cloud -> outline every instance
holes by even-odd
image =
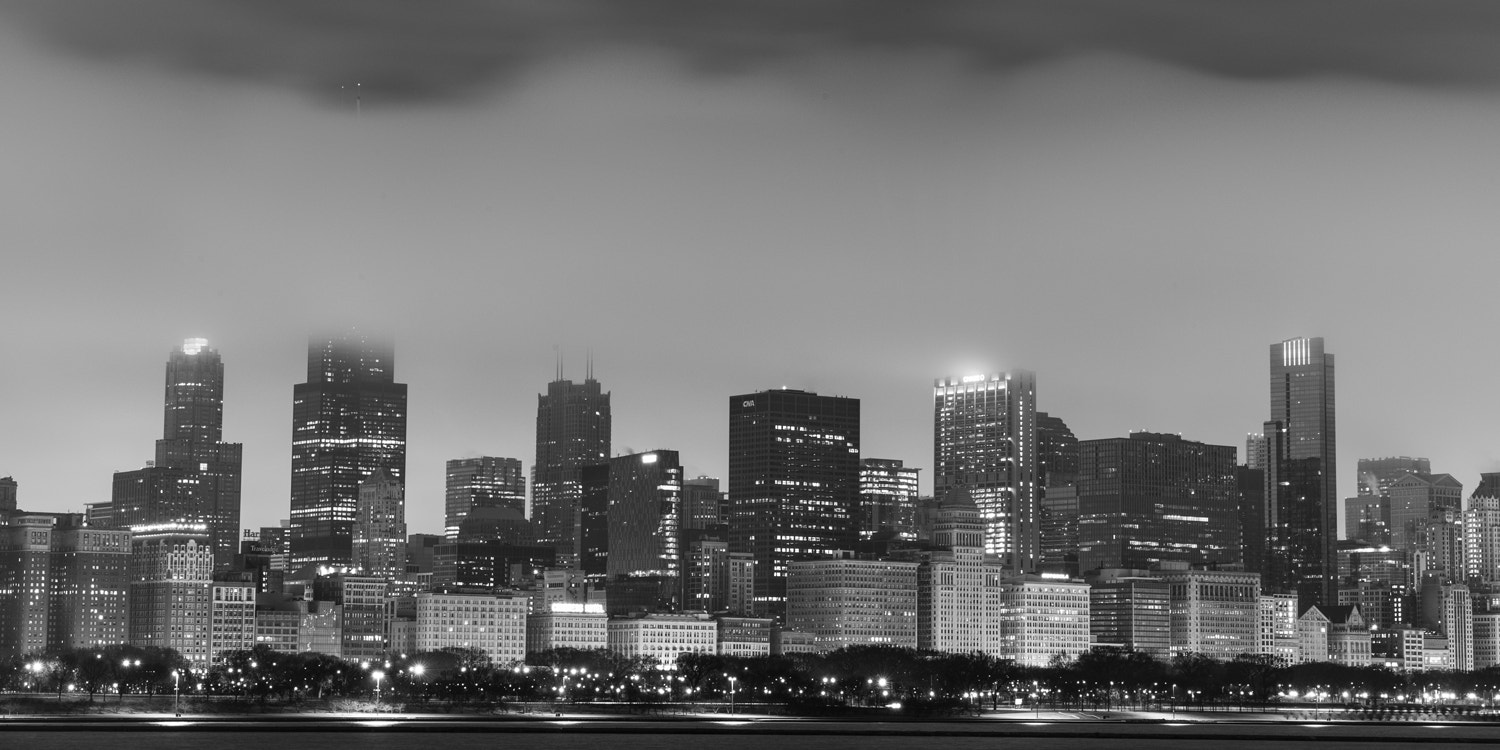
[[[1490,85],[1500,78],[1500,4],[1485,0],[1050,0],[283,0],[12,0],[0,7],[0,18],[73,53],[104,60],[145,60],[176,69],[291,87],[336,102],[340,86],[358,82],[373,96],[416,103],[461,100],[505,83],[532,65],[613,44],[661,50],[704,72],[743,70],[769,60],[836,51],[943,51],[997,73],[1069,55],[1102,51],[1153,60],[1210,75],[1247,78],[1335,75],[1414,85]]]

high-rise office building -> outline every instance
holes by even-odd
[[[473,458],[447,460],[446,465],[445,519],[445,536],[450,541],[457,540],[460,525],[474,509],[496,507],[513,509],[524,516],[526,508],[526,483],[520,459],[482,456]]]
[[[1428,522],[1431,513],[1437,509],[1460,510],[1462,505],[1462,484],[1450,474],[1406,473],[1388,486],[1391,546],[1414,553],[1421,545],[1424,525]]]
[[[1178,435],[1137,432],[1128,437],[1079,441],[1078,505],[1079,567],[1085,571],[1101,568],[1145,569],[1164,560],[1178,560],[1196,564],[1241,562],[1235,458],[1236,448],[1185,440]]]
[[[1463,511],[1465,568],[1465,578],[1472,585],[1489,584],[1500,580],[1500,492],[1493,486],[1500,477],[1500,473],[1487,473],[1482,475],[1481,485],[1470,497],[1468,510]]]
[[[1266,437],[1263,433],[1249,433],[1246,437],[1246,452],[1244,465],[1250,469],[1259,470],[1265,470],[1268,459],[1268,443]]]
[[[1368,458],[1359,459],[1357,463],[1357,495],[1362,496],[1389,496],[1389,489],[1399,479],[1409,473],[1431,474],[1430,460],[1425,458],[1402,457]]]
[[[867,539],[884,534],[897,539],[912,540],[917,539],[916,506],[919,489],[919,468],[904,466],[904,461],[892,459],[864,458],[860,464],[860,488],[859,535]]]
[[[684,531],[701,531],[710,530],[723,525],[723,494],[720,490],[720,480],[714,477],[700,476],[683,480],[683,503],[682,524]]]
[[[404,484],[387,469],[381,468],[359,485],[352,544],[353,564],[369,576],[391,578],[404,575],[406,566],[406,550],[407,530],[404,511]]]
[[[222,442],[224,368],[219,354],[203,338],[192,338],[171,352],[166,366],[163,438],[156,441],[155,458],[143,469],[115,474],[111,499],[112,523],[122,527],[171,523],[207,524],[216,567],[228,567],[238,551],[241,495],[242,445]]]
[[[4,477],[0,477],[0,512],[10,512],[17,510],[18,485],[16,481],[13,477],[8,476]]]
[[[533,467],[531,520],[538,536],[538,544],[555,546],[560,562],[575,566],[580,556],[579,536],[582,467],[608,461],[611,451],[611,418],[610,393],[603,391],[590,371],[584,382],[576,383],[560,378],[548,384],[547,393],[539,396],[536,425],[536,459]]]
[[[1263,430],[1268,442],[1264,531],[1268,540],[1262,581],[1271,593],[1298,593],[1301,610],[1316,604],[1331,604],[1337,601],[1336,558],[1337,517],[1335,391],[1335,356],[1326,352],[1322,337],[1292,339],[1269,346],[1270,417]]]
[[[195,669],[208,670],[211,660],[211,599],[213,556],[208,544],[209,534],[205,524],[160,524],[134,527],[130,560],[129,606],[129,638],[132,645],[175,649]]]
[[[598,538],[593,525],[601,520],[605,528],[605,569],[608,606],[612,615],[643,611],[675,611],[681,609],[683,563],[682,530],[682,471],[677,451],[657,450],[649,452],[615,457],[607,463],[606,508],[602,519],[591,512],[589,527],[583,531],[584,539]]]
[[[406,449],[407,386],[394,380],[394,355],[391,343],[356,333],[309,340],[307,382],[294,386],[292,447],[290,552],[293,568],[312,563],[351,564],[353,532],[360,483],[384,468],[404,487]]]
[[[787,567],[792,561],[829,557],[837,550],[852,549],[857,536],[860,451],[860,401],[854,398],[823,396],[806,391],[783,389],[733,396],[729,401],[729,502],[727,516],[731,552],[753,554],[756,578],[754,587],[757,616],[781,616],[785,604]]]
[[[937,380],[934,389],[934,490],[937,501],[946,503],[962,493],[979,508],[986,526],[985,553],[1002,557],[1011,572],[1028,572],[1036,569],[1041,559],[1039,504],[1039,460],[1034,372],[1018,370],[1008,373],[977,375]]]

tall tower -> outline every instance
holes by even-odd
[[[985,526],[985,553],[1006,558],[1008,568],[1015,573],[1033,572],[1041,561],[1038,474],[1038,444],[1034,372],[1018,370],[1007,373],[986,374],[936,380],[934,391],[934,495],[939,502],[948,503],[965,494],[978,509]]]
[[[583,383],[576,383],[560,378],[548,384],[547,393],[538,396],[536,458],[533,468],[531,519],[541,545],[556,547],[560,564],[576,565],[579,558],[579,517],[581,493],[581,472],[584,466],[608,461],[611,450],[611,422],[610,395],[590,373]]]
[[[1269,362],[1270,420],[1264,424],[1267,447],[1265,529],[1268,547],[1263,579],[1268,592],[1299,594],[1299,610],[1315,604],[1333,605],[1337,600],[1336,534],[1337,522],[1335,399],[1334,356],[1325,351],[1322,337],[1292,339],[1271,345]]]
[[[352,542],[360,482],[384,468],[404,488],[406,441],[407,385],[394,382],[394,355],[391,343],[352,332],[326,338],[314,338],[309,340],[307,382],[294,386],[292,449],[290,554],[294,568],[308,563],[351,564]]]
[[[130,526],[175,523],[206,524],[216,567],[230,566],[239,544],[242,456],[242,444],[222,442],[224,366],[218,352],[203,338],[190,338],[170,353],[165,372],[163,437],[156,441],[154,466],[115,474],[111,502],[116,526]]]
[[[783,389],[735,396],[729,400],[728,524],[730,553],[749,553],[755,562],[754,598],[756,614],[775,617],[784,614],[788,566],[791,561],[831,557],[834,551],[852,549],[857,536],[860,459],[860,404],[859,399],[820,395],[806,391]]]
[[[526,509],[526,486],[521,460],[514,458],[481,456],[472,458],[447,460],[446,465],[445,518],[445,537],[449,542],[457,540],[460,526],[473,510],[480,508],[504,508],[514,510],[524,517]]]

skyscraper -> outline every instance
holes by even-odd
[[[115,474],[111,501],[115,525],[128,526],[173,523],[206,523],[216,567],[229,566],[238,550],[240,517],[242,445],[222,442],[224,372],[222,359],[204,338],[192,338],[171,353],[166,367],[163,438],[156,441],[155,461],[143,469]]]
[[[1336,548],[1337,522],[1335,398],[1334,357],[1325,351],[1322,337],[1291,339],[1271,346],[1269,366],[1270,418],[1263,427],[1267,442],[1267,494],[1265,531],[1268,545],[1263,574],[1264,586],[1272,593],[1298,593],[1300,608],[1337,602]]]
[[[0,477],[0,512],[6,512],[15,511],[17,507],[18,484],[11,476]]]
[[[784,615],[788,563],[793,561],[830,557],[837,550],[854,548],[859,497],[860,400],[782,388],[735,396],[729,400],[729,461],[727,522],[731,552],[752,554],[755,566],[754,597],[758,616]]]
[[[651,452],[614,457],[608,464],[607,509],[605,521],[607,544],[606,571],[610,613],[625,613],[629,611],[674,611],[681,608],[683,560],[682,549],[682,472],[677,451],[657,450]]]
[[[370,577],[394,578],[405,573],[407,529],[404,512],[404,484],[386,468],[382,468],[359,484],[352,545],[353,564]]]
[[[1199,564],[1241,562],[1240,533],[1237,515],[1239,497],[1235,468],[1235,447],[1188,441],[1176,435],[1138,432],[1127,437],[1080,441],[1077,492],[1079,512],[1079,566],[1084,571],[1106,568],[1146,569],[1166,559]]]
[[[869,539],[886,533],[898,539],[911,541],[917,538],[916,508],[919,488],[919,468],[905,467],[903,461],[895,459],[863,458],[860,467],[860,508],[858,516],[858,528],[861,538]]]
[[[525,516],[526,484],[520,459],[482,456],[473,458],[447,460],[446,465],[445,519],[445,536],[450,542],[457,539],[459,528],[466,517],[476,508],[510,508]]]
[[[939,502],[946,503],[962,492],[978,507],[985,525],[985,553],[1003,557],[1009,570],[1018,573],[1034,571],[1041,560],[1038,474],[1039,463],[1034,373],[1027,370],[937,380],[934,389],[934,495]]]
[[[547,393],[538,396],[536,458],[533,468],[531,520],[538,536],[538,544],[555,546],[561,563],[575,566],[580,557],[579,538],[582,467],[607,461],[611,451],[611,417],[610,396],[592,376],[591,370],[582,384],[560,378],[548,384]]]
[[[394,355],[391,343],[352,332],[337,336],[309,339],[307,382],[294,386],[292,449],[290,553],[293,567],[314,563],[347,564],[352,563],[352,539],[360,482],[384,468],[404,487],[406,440],[407,386],[394,381]]]

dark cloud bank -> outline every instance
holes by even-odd
[[[1491,84],[1500,79],[1500,4],[1491,0],[906,0],[145,0],[10,0],[0,5],[0,19],[72,52],[103,60],[148,60],[173,68],[292,87],[334,101],[341,85],[357,81],[372,95],[411,102],[461,100],[508,80],[533,64],[610,44],[664,50],[695,70],[718,72],[745,70],[762,61],[846,49],[950,52],[980,68],[1000,71],[1074,54],[1103,51],[1152,60],[1208,74],[1244,78],[1336,75],[1417,85]]]

